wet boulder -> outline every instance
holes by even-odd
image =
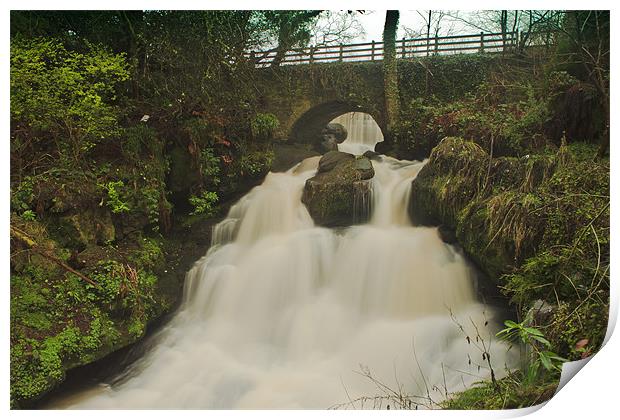
[[[355,155],[349,153],[337,151],[330,151],[321,157],[318,168],[318,173],[321,173],[330,171],[340,164],[348,160],[355,160]]]
[[[325,155],[319,163],[319,170],[316,176],[307,180],[303,191],[302,200],[317,225],[329,227],[341,227],[366,222],[369,216],[370,195],[371,189],[371,180],[374,175],[374,169],[370,160],[362,156],[358,157],[342,152],[332,152]]]

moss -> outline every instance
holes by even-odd
[[[123,243],[122,247],[109,245],[94,247],[98,250],[91,257],[74,259],[54,241],[38,238],[39,242],[47,245],[47,252],[72,263],[80,262],[80,271],[96,282],[100,287],[95,287],[44,258],[20,248],[20,244],[14,244],[14,251],[18,249],[24,261],[12,266],[11,281],[11,398],[13,407],[27,407],[63,381],[67,370],[95,361],[143,336],[147,325],[172,307],[179,295],[171,292],[163,293],[159,290],[164,287],[154,272],[165,267],[161,240],[146,237]],[[38,230],[21,225],[29,234]],[[33,228],[38,225],[31,221]]]
[[[553,376],[547,377],[540,381],[534,384],[524,384],[520,373],[514,373],[506,377],[497,381],[497,386],[494,386],[490,381],[480,382],[471,388],[452,396],[447,400],[441,403],[442,408],[454,410],[497,410],[523,408],[540,404],[545,402],[552,398],[558,386],[558,378]]]
[[[547,336],[555,342],[559,353],[571,360],[577,360],[591,355],[601,347],[608,327],[609,311],[609,304],[594,300],[588,300],[582,303],[566,302],[561,303],[554,315],[550,327],[546,329]],[[579,342],[584,343],[582,347],[578,346]]]
[[[457,219],[458,215],[482,189],[488,157],[478,144],[458,138],[447,137],[432,152],[428,164],[424,166],[412,184],[412,197],[410,211],[412,219],[421,224],[433,224],[439,221],[453,229],[457,228]]]

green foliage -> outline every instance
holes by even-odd
[[[218,196],[216,192],[205,191],[198,196],[193,195],[189,199],[190,204],[195,208],[191,214],[192,215],[203,215],[209,217],[214,216],[216,208],[215,206],[218,200]]]
[[[220,181],[219,177],[220,171],[220,157],[215,156],[213,148],[205,148],[201,150],[200,157],[200,171],[204,178],[206,176],[207,181],[214,185],[218,185]]]
[[[530,73],[497,65],[494,72],[485,71],[486,79],[479,80],[461,95],[443,101],[439,95],[424,95],[413,99],[401,98],[401,122],[396,131],[396,144],[399,155],[409,158],[421,159],[428,156],[432,148],[445,136],[457,136],[474,141],[488,151],[493,148],[494,156],[520,156],[542,152],[551,140],[558,141],[556,137],[571,121],[558,120],[556,98],[573,89],[578,82],[564,72],[548,71],[538,78],[532,78]],[[407,85],[410,81],[402,80],[401,84]],[[465,70],[461,75],[470,75]],[[463,64],[468,60],[463,56]]]
[[[578,360],[591,355],[601,347],[608,327],[609,305],[597,299],[588,299],[578,303],[561,302],[554,315],[551,325],[548,329],[548,335],[554,342],[559,352],[571,360]]]
[[[139,124],[134,126],[123,129],[123,134],[121,140],[121,145],[123,154],[128,160],[139,159],[143,151],[146,151],[151,157],[155,156],[158,157],[161,153],[161,142],[158,141],[155,130],[149,127],[145,124]]]
[[[255,151],[253,152],[248,152],[241,157],[240,166],[240,172],[242,176],[249,176],[254,178],[256,177],[263,176],[268,172],[275,157],[273,151]]]
[[[67,327],[57,335],[46,339],[43,343],[38,353],[42,368],[43,373],[54,379],[59,380],[64,376],[62,357],[79,351],[80,330],[75,327]]]
[[[277,45],[276,49],[277,53],[274,59],[275,65],[278,65],[283,58],[285,53],[293,47],[305,47],[310,42],[312,23],[315,22],[321,12],[309,10],[296,10],[294,11],[261,11],[256,14],[254,18],[262,32],[268,34],[268,39],[264,40],[273,45]]]
[[[272,138],[276,129],[279,127],[279,121],[277,117],[273,114],[269,113],[258,113],[252,119],[250,124],[252,136],[258,140],[264,141]]]
[[[537,188],[533,214],[537,220],[543,221],[543,230],[540,236],[540,251],[528,258],[519,269],[504,276],[504,289],[520,307],[525,308],[537,299],[566,302],[571,308],[586,307],[592,304],[603,304],[609,297],[609,168],[606,162],[593,162],[591,158],[595,151],[594,145],[573,144],[564,154],[558,153],[555,171]],[[578,311],[574,311],[572,319],[563,319],[563,323],[581,322],[577,317]],[[563,354],[568,355],[571,348],[560,346]],[[580,319],[588,318],[581,313]],[[600,324],[595,330],[601,332]],[[603,325],[605,320],[598,320]]]
[[[123,200],[122,195],[122,190],[125,186],[124,181],[110,181],[103,185],[98,185],[104,189],[107,195],[107,201],[105,202],[112,211],[114,213],[121,213],[130,211],[128,204]]]
[[[16,187],[11,189],[11,210],[21,215],[26,220],[35,220],[35,215],[31,208],[35,199],[34,190],[34,179],[30,176],[26,176]]]
[[[555,370],[560,372],[562,363],[569,361],[559,356],[550,350],[551,344],[539,329],[529,326],[531,323],[531,318],[528,318],[520,323],[508,320],[504,322],[506,328],[498,332],[497,336],[504,340],[509,341],[516,339],[526,346],[527,350],[531,352],[526,364],[526,374],[524,380],[526,384],[532,383],[539,377],[539,370],[541,366],[548,371]]]
[[[161,264],[164,259],[161,240],[153,238],[145,238],[142,238],[141,247],[131,253],[128,259],[137,266],[151,271]]]
[[[38,38],[30,40],[15,38],[11,40],[11,120],[21,125],[25,129],[14,141],[20,144],[22,135],[47,143],[51,137],[55,142],[58,152],[77,158],[86,153],[103,140],[118,137],[117,111],[112,104],[117,99],[116,92],[118,84],[128,79],[128,69],[122,54],[116,55],[99,46],[88,44],[85,53],[67,50],[58,40]]]

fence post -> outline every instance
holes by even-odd
[[[513,35],[513,52],[517,52],[518,51],[519,41],[519,29],[517,28],[515,33]]]
[[[375,61],[375,42],[376,41],[372,40],[372,48],[371,57],[371,61]]]
[[[402,45],[402,59],[405,59],[406,55],[405,44],[405,38],[403,37],[401,41]]]
[[[435,38],[434,53],[436,55],[438,55],[438,49],[439,43],[437,35]]]
[[[484,33],[482,32],[480,32],[480,52],[483,53],[484,53]]]
[[[344,45],[340,44],[339,57],[339,61],[342,62],[343,60],[343,46]]]
[[[312,64],[313,62],[314,47],[311,44],[310,48],[310,52],[309,63]]]

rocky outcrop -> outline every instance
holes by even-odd
[[[319,164],[319,169],[316,176],[307,180],[303,191],[302,200],[317,225],[332,227],[348,226],[357,223],[361,223],[367,220],[369,213],[368,209],[371,185],[369,180],[374,176],[374,169],[370,160],[364,157],[355,157],[351,154],[340,152],[330,152],[323,156]]]
[[[524,159],[504,157],[490,160],[489,156],[478,144],[455,137],[446,137],[434,148],[428,162],[421,170],[412,183],[409,214],[415,224],[441,226],[441,237],[449,243],[458,242],[469,255],[491,279],[495,279],[521,265],[526,258],[533,255],[540,241],[544,226],[532,214],[531,204],[527,200],[527,193],[549,176],[551,163],[543,159],[531,158]]]

